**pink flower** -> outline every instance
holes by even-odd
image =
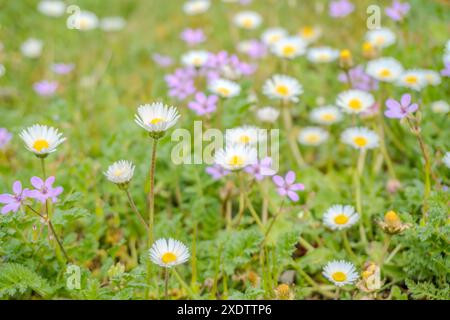
[[[206,170],[207,173],[211,176],[213,180],[218,180],[227,175],[231,173],[231,171],[225,169],[219,165],[215,164],[215,165],[207,167]]]
[[[170,67],[174,62],[172,58],[169,56],[163,55],[156,53],[155,52],[152,56],[153,61],[160,66],[166,68],[166,67]]]
[[[215,111],[216,111],[216,107],[218,100],[218,96],[214,95],[207,96],[202,92],[198,92],[195,96],[195,100],[190,102],[188,105],[189,108],[193,110],[198,114],[196,115],[202,115],[211,113]]]
[[[59,186],[60,187],[53,188],[53,183],[56,181],[54,176],[47,178],[45,182],[40,178],[35,176],[30,179],[31,183],[36,189],[29,192],[29,197],[37,200],[43,203],[45,203],[47,199],[51,199],[54,204],[58,200],[57,197],[63,192],[63,188]]]
[[[272,178],[274,183],[277,187],[278,194],[281,196],[288,196],[292,201],[297,202],[299,199],[299,195],[298,197],[297,191],[304,190],[305,188],[303,184],[299,183],[295,183],[296,174],[292,171],[289,171],[284,178],[278,175],[277,175]]]
[[[415,104],[411,104],[411,95],[409,94],[404,94],[401,98],[400,102],[393,99],[389,99],[386,101],[386,105],[388,109],[384,113],[386,117],[391,118],[396,118],[401,119],[414,112],[418,109],[418,104],[414,103]]]
[[[264,176],[273,176],[276,172],[276,171],[272,169],[272,159],[269,157],[265,157],[265,158],[252,165],[250,165],[244,168],[245,172],[246,172],[254,176],[255,179],[259,181],[263,180]]]
[[[184,41],[189,45],[195,45],[203,42],[207,39],[202,29],[188,29],[190,28],[186,29],[181,33],[180,38]]]
[[[405,2],[404,3],[397,0],[394,0],[391,7],[389,7],[385,8],[385,12],[388,17],[389,17],[394,21],[399,21],[403,20],[403,19],[409,11],[411,7],[409,3]]]
[[[44,81],[40,81],[33,84],[33,88],[36,93],[41,96],[47,97],[52,96],[55,94],[58,87],[58,83],[56,81],[52,81],[42,80]]]
[[[353,12],[355,7],[353,3],[347,0],[334,0],[336,1],[331,1],[329,4],[329,15],[332,17],[337,18],[341,18],[346,16]]]
[[[22,190],[22,185],[20,181],[15,181],[13,185],[13,190],[14,194],[1,194],[0,197],[0,203],[5,204],[1,211],[2,214],[5,214],[11,211],[16,212],[18,211],[20,207],[26,199],[30,194],[30,192],[27,188],[23,189]]]

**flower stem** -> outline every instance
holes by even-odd
[[[136,206],[128,189],[125,190],[128,200],[128,201],[132,209],[138,217],[141,222],[146,229],[148,230],[149,228],[145,220],[139,212]]]
[[[298,167],[302,168],[305,167],[305,163],[299,148],[292,131],[293,128],[292,121],[291,113],[289,107],[284,101],[281,108],[282,110],[282,115],[284,127],[287,137],[289,146],[291,150],[291,152]]]
[[[187,292],[190,298],[195,298],[195,294],[194,293],[191,289],[181,277],[178,273],[173,267],[172,270],[172,271],[175,276],[180,284]]]
[[[359,154],[358,160],[354,176],[355,182],[355,196],[356,206],[357,212],[362,216],[360,217],[364,217],[364,216],[362,212],[361,179],[363,173],[365,160],[366,151],[365,150],[361,150]],[[364,245],[368,244],[367,243],[366,231],[365,230],[364,223],[360,223],[360,231],[361,239]]]
[[[348,239],[347,232],[346,230],[343,230],[341,234],[342,235],[342,239],[343,245],[347,253],[350,257],[352,260],[356,260],[356,256],[353,251],[351,247]]]
[[[46,173],[45,162],[45,158],[43,157],[40,158],[42,172],[43,174],[43,179],[45,182],[46,178]]]
[[[165,284],[164,295],[166,301],[168,298],[168,291],[169,275],[168,268],[165,268],[164,274],[165,280]]]
[[[272,220],[266,232],[265,233],[264,238],[262,242],[263,246],[265,244],[268,238],[268,236],[275,222],[280,214],[281,214],[284,203],[284,199],[281,203],[277,213],[276,214],[272,219]]]

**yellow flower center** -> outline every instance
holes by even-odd
[[[230,166],[239,167],[243,165],[244,163],[244,161],[242,157],[237,155],[233,155],[235,156],[232,156],[228,162],[228,163]]]
[[[217,90],[220,94],[224,96],[228,96],[230,94],[230,90],[227,88],[223,87],[219,87]]]
[[[331,121],[335,120],[335,115],[330,113],[325,113],[327,114],[323,114],[321,117],[321,119],[327,121]]]
[[[321,61],[327,61],[329,59],[329,55],[326,53],[322,53],[318,55],[318,60]]]
[[[353,140],[355,144],[359,147],[363,147],[367,145],[367,138],[360,136],[359,137],[355,137]]]
[[[124,170],[122,169],[117,169],[113,172],[114,176],[115,176],[117,177],[123,174]]]
[[[202,62],[200,57],[195,57],[193,60],[193,64],[197,66],[201,64]]]
[[[284,46],[282,51],[283,53],[283,55],[288,56],[293,55],[295,52],[296,51],[294,46],[290,45],[285,45],[287,46]]]
[[[343,214],[341,214],[337,215],[334,219],[334,222],[339,225],[343,225],[347,223],[349,219],[348,216],[347,216]]]
[[[281,95],[283,96],[287,96],[289,93],[289,88],[285,85],[278,85],[276,88],[276,92]]]
[[[239,140],[240,140],[241,143],[246,144],[250,143],[251,139],[248,135],[242,135]]]
[[[380,77],[381,77],[385,78],[391,76],[391,71],[387,69],[382,69],[382,71],[381,69],[379,73]]]
[[[319,141],[319,135],[315,134],[310,134],[306,136],[306,141],[310,143],[315,143]]]
[[[395,223],[399,221],[399,217],[398,216],[395,212],[391,210],[386,213],[384,218],[387,223]]]
[[[350,50],[346,49],[345,49],[341,51],[340,54],[340,58],[343,59],[349,59],[351,58],[351,54]]]
[[[303,37],[308,38],[312,37],[314,34],[314,29],[311,27],[307,26],[303,28],[301,32],[303,36]]]
[[[251,28],[253,25],[253,20],[249,18],[245,18],[247,19],[244,19],[242,23],[244,27],[249,28]]]
[[[381,36],[379,36],[375,39],[375,42],[377,45],[381,45],[385,43],[385,38]]]
[[[169,252],[162,254],[161,260],[162,260],[164,264],[168,264],[176,261],[177,257],[174,253],[170,252]]]
[[[405,77],[405,82],[409,83],[410,84],[416,84],[418,80],[417,76],[411,75]]]
[[[278,34],[274,34],[276,35],[272,35],[269,40],[270,43],[274,43],[279,41],[281,38],[282,37]]]
[[[346,280],[347,278],[346,274],[343,272],[339,271],[332,274],[333,281],[334,279],[337,282],[342,282]]]
[[[348,104],[349,107],[354,110],[360,110],[362,106],[362,104],[360,100],[358,99],[351,99]]]
[[[368,53],[373,51],[373,46],[370,42],[366,42],[364,43],[362,48],[364,52]]]
[[[35,141],[33,145],[33,149],[34,149],[39,152],[43,150],[43,149],[47,149],[49,148],[49,144],[47,140],[41,139],[39,139]]]
[[[79,28],[82,30],[87,28],[89,24],[88,19],[83,18],[79,20]]]
[[[157,124],[165,120],[162,118],[154,118],[148,122],[151,124]]]

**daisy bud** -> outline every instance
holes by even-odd
[[[275,290],[276,299],[279,300],[293,300],[294,296],[294,295],[289,286],[290,285],[284,284],[280,284]]]
[[[366,59],[372,59],[376,57],[377,56],[377,52],[375,47],[369,42],[365,42],[362,47],[363,55]]]
[[[350,50],[346,49],[345,49],[340,52],[339,61],[340,67],[345,70],[346,70],[350,69],[353,65],[353,59]]]
[[[378,223],[383,230],[386,233],[391,235],[400,233],[409,228],[411,226],[408,224],[402,223],[401,219],[400,218],[395,211],[391,210],[384,215],[384,219]]]

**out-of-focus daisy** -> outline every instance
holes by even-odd
[[[158,239],[152,246],[149,251],[150,258],[152,262],[162,267],[169,268],[181,264],[185,262],[189,259],[190,254],[188,248],[180,241],[169,238],[170,239]]]
[[[266,135],[259,135],[260,129],[254,126],[243,126],[226,130],[226,137],[225,135],[226,144],[235,144],[250,145],[254,146],[263,139]]]
[[[339,51],[329,47],[315,47],[317,48],[312,48],[308,49],[307,54],[307,58],[310,62],[317,63],[328,63],[336,60],[339,56]]]
[[[220,96],[221,97],[225,98],[229,98],[234,97],[240,94],[241,88],[237,83],[226,79],[222,79],[220,78],[215,80],[214,80],[210,83],[208,87],[211,92]]]
[[[215,163],[228,170],[237,170],[242,169],[249,165],[255,164],[257,161],[257,152],[255,148],[247,145],[238,144],[234,145],[227,145],[225,149],[221,149],[216,152],[215,159]]]
[[[273,27],[275,28],[270,28],[265,30],[262,34],[261,39],[266,45],[270,46],[276,43],[286,37],[287,37],[288,34],[286,30],[282,28],[278,27]]]
[[[188,66],[199,67],[203,66],[207,62],[209,57],[209,53],[208,51],[200,50],[192,50],[182,55],[181,60],[184,65]]]
[[[397,80],[403,72],[403,68],[401,64],[395,59],[390,57],[381,58],[369,61],[366,68],[366,73],[377,80],[385,82],[392,82]]]
[[[450,111],[450,107],[448,103],[447,102],[443,100],[439,100],[431,103],[431,110],[435,113],[441,113],[445,114],[449,112]]]
[[[54,152],[59,145],[66,140],[57,129],[43,125],[36,124],[23,130],[20,134],[20,138],[25,142],[26,148],[38,156],[45,156],[50,153]]]
[[[379,49],[382,49],[387,47],[395,43],[396,39],[395,35],[390,29],[386,28],[378,28],[380,29],[369,30],[366,34],[365,39],[375,47]]]
[[[420,69],[422,70],[419,70],[422,74],[424,81],[427,85],[436,86],[437,86],[442,83],[441,78],[441,77],[439,73],[433,70],[424,69]]]
[[[210,5],[210,1],[208,0],[189,0],[184,3],[183,8],[184,13],[188,15],[195,15],[200,14],[205,12],[209,9]]]
[[[354,114],[358,114],[365,111],[371,107],[375,103],[375,99],[370,93],[360,90],[353,89],[351,90],[345,91],[339,94],[336,101],[336,105],[342,108],[342,110],[348,113]]]
[[[334,205],[325,212],[323,216],[323,223],[328,227],[333,230],[341,230],[349,228],[355,224],[359,219],[359,214],[355,210],[353,206],[347,205]]]
[[[42,52],[43,44],[41,40],[33,38],[30,38],[23,42],[20,48],[21,52],[25,57],[32,58],[36,58],[40,56]]]
[[[400,86],[404,87],[418,91],[422,90],[426,85],[427,84],[422,72],[419,70],[408,70],[401,74],[398,79],[396,83]]]
[[[151,133],[160,133],[165,131],[175,125],[180,116],[178,112],[176,107],[164,105],[164,104],[160,102],[155,103],[142,105],[138,107],[137,113],[135,116],[135,122],[144,129]]]
[[[52,17],[58,17],[62,16],[65,12],[66,6],[64,2],[63,1],[55,0],[44,0],[39,2],[38,7],[38,11],[47,16]]]
[[[355,267],[352,263],[342,260],[338,261],[337,260],[329,262],[324,268],[323,271],[323,275],[335,285],[339,287],[343,286],[347,284],[352,284],[357,280],[359,276],[356,271]]]
[[[67,20],[66,24],[69,29],[74,29],[82,31],[87,31],[95,29],[99,26],[99,20],[95,13],[88,11],[82,11],[78,13],[78,14],[70,16]]]
[[[375,132],[364,127],[353,127],[347,129],[342,133],[341,138],[343,142],[357,149],[363,150],[375,148],[379,145],[379,137]]]
[[[263,122],[272,123],[276,122],[280,114],[280,112],[279,110],[269,106],[265,107],[264,107],[257,110],[256,113],[258,119]]]
[[[303,145],[314,146],[320,145],[328,139],[329,133],[325,130],[319,127],[305,127],[300,131],[298,135],[298,139],[299,143]]]
[[[266,81],[263,86],[263,94],[267,96],[272,99],[280,99],[286,101],[298,102],[299,98],[298,98],[303,92],[303,88],[301,84],[294,78],[284,75],[275,75]]]
[[[249,30],[258,28],[261,25],[262,21],[262,17],[257,13],[253,11],[243,11],[236,14],[233,19],[234,24],[240,28],[247,29]]]
[[[322,106],[324,107],[319,107],[312,110],[310,114],[310,118],[313,122],[324,125],[330,125],[340,121],[342,119],[342,115],[338,108],[337,108],[333,106]]]
[[[12,134],[5,128],[0,128],[0,150],[5,150],[9,142],[12,138]]]
[[[308,44],[313,42],[317,40],[321,35],[322,34],[322,30],[318,27],[306,26],[304,27],[303,27],[299,30],[299,34],[300,38],[304,40]]]
[[[126,24],[126,20],[122,17],[118,16],[114,17],[105,17],[101,19],[100,24],[100,28],[104,31],[108,32],[112,32],[119,31],[125,28]]]
[[[103,173],[107,178],[107,179],[115,184],[122,185],[126,184],[130,182],[133,176],[135,167],[131,161],[119,160],[108,167],[107,171]]]
[[[305,54],[307,44],[302,39],[298,37],[293,36],[291,37],[286,37],[278,41],[271,46],[272,52],[277,56],[283,58],[289,59],[293,59],[304,54]]]
[[[450,168],[450,152],[446,152],[444,157],[443,158],[443,163],[448,167],[446,168]]]

